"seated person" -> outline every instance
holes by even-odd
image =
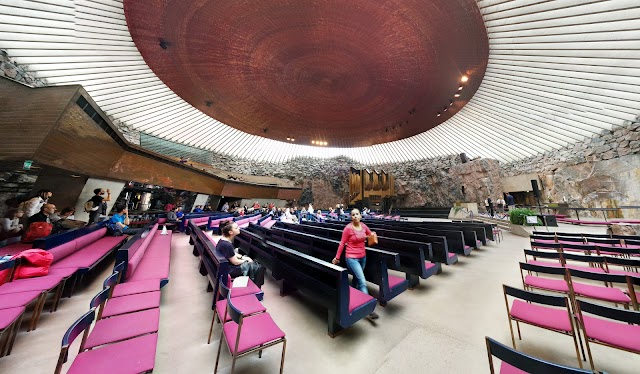
[[[23,229],[23,225],[19,221],[24,216],[24,212],[14,208],[8,210],[4,217],[0,221],[0,240],[21,235]]]
[[[197,205],[193,211],[193,213],[202,213],[203,211],[200,205]]]
[[[172,228],[173,232],[174,231],[176,230],[181,219],[177,217],[176,208],[174,207],[168,212],[167,213],[167,217],[166,224],[167,228]]]
[[[61,211],[59,215],[56,212],[57,220],[53,220],[54,221],[52,233],[53,234],[84,226],[86,222],[74,220],[75,208],[73,207],[66,207]]]
[[[48,203],[43,205],[39,212],[35,214],[28,218],[28,223],[30,224],[36,222],[42,222],[51,223],[51,221],[49,217],[55,212],[56,208],[57,207],[53,204],[48,204]]]
[[[108,227],[113,231],[115,236],[119,232],[126,235],[134,235],[141,229],[130,229],[128,225],[130,222],[128,215],[128,210],[126,206],[120,206],[115,209],[117,213],[112,216],[109,221]]]
[[[184,216],[184,212],[182,207],[177,207],[175,212],[178,219],[179,220],[181,220]]]
[[[225,221],[220,224],[222,235],[223,235],[216,246],[216,254],[224,257],[230,262],[229,273],[232,277],[242,276],[248,276],[260,289],[264,283],[264,278],[265,268],[257,262],[254,262],[250,257],[239,254],[233,246],[233,240],[240,232],[238,225],[232,221]]]

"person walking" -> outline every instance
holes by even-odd
[[[366,264],[366,256],[365,243],[368,237],[374,234],[365,224],[361,222],[361,215],[358,209],[351,210],[351,223],[346,226],[343,231],[341,240],[335,257],[331,262],[336,265],[339,264],[343,250],[346,244],[345,256],[347,268],[353,275],[353,287],[368,295],[368,291],[364,271]],[[369,316],[370,319],[378,319],[377,313],[373,312]]]
[[[514,209],[515,209],[515,200],[513,196],[509,193],[507,193],[506,198],[506,203],[508,207],[509,212],[510,211]]]
[[[107,196],[104,198],[105,192],[102,188],[93,189],[94,195],[87,203],[91,202],[91,208],[89,213],[89,217],[88,224],[95,222],[102,212],[103,202],[107,202],[111,200],[110,190],[108,188],[106,191]]]

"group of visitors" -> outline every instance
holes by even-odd
[[[486,212],[492,217],[494,217],[496,212],[496,207],[498,213],[504,213],[506,207],[510,210],[515,209],[515,202],[514,197],[509,193],[505,193],[506,200],[501,197],[495,200],[495,207],[494,206],[494,202],[490,195],[484,201]]]

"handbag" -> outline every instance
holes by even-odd
[[[378,244],[378,238],[376,232],[372,232],[370,236],[367,237],[367,244],[368,246],[372,246]]]

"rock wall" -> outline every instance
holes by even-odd
[[[17,64],[8,54],[6,50],[0,49],[0,76],[9,78],[16,81],[32,87],[43,87],[47,85],[46,81],[41,79],[37,78],[27,71],[25,67]]]

